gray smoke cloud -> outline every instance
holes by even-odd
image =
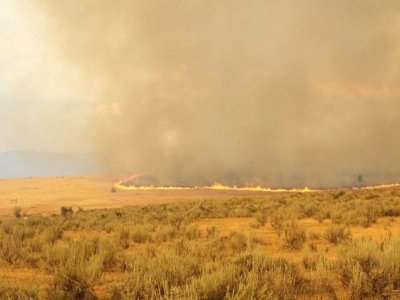
[[[100,154],[99,160],[111,173],[142,173],[156,177],[160,184],[208,184],[218,180],[230,184],[256,183],[272,186],[308,186],[320,187],[354,185],[360,173],[365,183],[393,182],[400,179],[400,115],[399,61],[400,57],[400,1],[363,0],[247,1],[115,0],[111,1],[67,0],[54,1],[38,0],[38,6],[48,15],[55,40],[66,59],[79,67],[84,75],[85,97],[95,98],[97,105],[92,122],[93,143]]]

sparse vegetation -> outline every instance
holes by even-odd
[[[75,299],[83,299],[93,294],[93,288],[96,282],[100,277],[103,270],[104,254],[102,249],[96,249],[96,246],[92,249],[88,249],[80,244],[71,243],[73,244],[67,244],[66,249],[59,249],[55,253],[59,255],[56,259],[60,262],[52,271],[54,278],[54,289],[59,290],[72,297]]]
[[[343,242],[351,240],[351,233],[349,229],[343,226],[329,226],[331,227],[327,228],[324,234],[324,238],[329,242],[336,245]]]
[[[34,285],[26,287],[11,287],[3,283],[0,283],[0,299],[7,299],[24,300],[22,299],[38,300],[39,298],[38,287]]]
[[[0,218],[0,268],[19,270],[39,270],[43,280],[22,285],[0,284],[0,299],[93,299],[97,298],[126,299],[307,299],[344,298],[356,299],[375,298],[391,298],[400,287],[400,236],[391,232],[397,225],[400,208],[400,194],[395,191],[381,192],[347,191],[330,193],[272,195],[221,200],[210,200],[98,210],[79,209],[75,214],[71,206],[61,207],[61,215],[47,216],[27,216],[23,218]],[[351,231],[371,230],[380,226],[382,234],[376,239],[358,236]]]
[[[15,206],[13,211],[14,215],[16,218],[20,218],[22,215],[22,209],[20,207],[16,206]]]
[[[260,211],[255,214],[255,218],[258,223],[262,226],[264,226],[267,220],[267,215],[265,211]]]
[[[388,241],[387,243],[380,247],[378,243],[370,240],[359,241],[342,248],[338,263],[338,270],[342,283],[351,291],[351,298],[356,299],[362,299],[380,296],[383,298],[391,299],[397,292],[400,287],[400,240],[396,238]]]
[[[296,250],[300,250],[303,246],[303,245],[306,240],[306,233],[304,230],[300,229],[298,224],[299,223],[294,220],[289,220],[284,226],[285,239],[287,246],[291,249]]]
[[[68,216],[72,215],[73,214],[73,210],[72,207],[68,207],[62,206],[60,210],[61,211],[61,215],[65,217]]]

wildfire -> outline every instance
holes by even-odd
[[[142,175],[136,175],[123,180],[122,180],[115,184],[114,185],[115,188],[121,190],[214,190],[237,191],[258,192],[281,193],[286,193],[290,192],[295,193],[307,193],[312,192],[325,191],[320,189],[312,189],[308,187],[300,188],[293,188],[289,189],[283,188],[273,188],[261,186],[260,185],[256,186],[251,185],[241,186],[237,186],[235,185],[231,186],[216,182],[209,186],[166,186],[151,184],[144,184],[140,182],[140,178],[142,178]],[[400,187],[400,183],[395,183],[393,184],[384,184],[372,186],[354,187],[350,188],[353,190],[370,190],[390,188],[396,187]]]
[[[198,187],[188,187],[170,186],[155,186],[151,185],[147,186],[141,186],[129,185],[129,186],[122,183],[118,183],[113,186],[116,188],[122,190],[185,190],[194,189]]]
[[[352,188],[358,190],[360,189],[363,190],[367,190],[382,189],[396,187],[400,187],[400,183],[396,183],[392,184],[384,184],[372,186],[356,187]]]
[[[127,185],[126,181],[120,181],[113,186],[116,188],[122,190],[215,190],[238,191],[261,192],[271,192],[275,193],[292,192],[301,193],[314,192],[319,190],[311,189],[307,187],[301,188],[286,189],[280,188],[276,189],[268,187],[258,186],[247,186],[241,187],[224,185],[220,183],[214,183],[213,185],[207,186],[166,186],[144,185]]]
[[[242,187],[232,186],[228,186],[218,183],[214,183],[214,184],[208,187],[204,187],[202,188],[217,190],[228,190],[245,191],[266,192],[301,192],[301,193],[317,191],[318,190],[313,190],[307,187],[302,188],[300,189],[296,188],[290,189],[285,189],[281,188],[275,189],[269,187],[257,186],[246,186]]]

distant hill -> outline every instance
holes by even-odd
[[[27,152],[26,152],[0,152],[0,178],[23,177],[50,176],[84,175],[98,173],[92,154],[60,153]]]

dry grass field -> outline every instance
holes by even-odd
[[[118,180],[117,178],[100,176],[73,176],[67,177],[26,178],[22,179],[0,179],[0,215],[11,215],[15,205],[19,206],[25,214],[43,214],[60,213],[60,206],[71,206],[75,208],[81,207],[85,209],[106,208],[114,208],[135,205],[142,205],[173,202],[185,200],[210,199],[217,199],[235,196],[250,196],[260,194],[256,192],[216,190],[148,190],[126,191],[119,191],[115,193],[111,193],[112,185]],[[10,203],[16,198],[17,203]]]
[[[0,299],[399,299],[400,279],[400,187],[371,190],[335,190],[307,193],[273,193],[208,190],[181,190],[111,191],[114,179],[103,177],[60,177],[0,180]]]

